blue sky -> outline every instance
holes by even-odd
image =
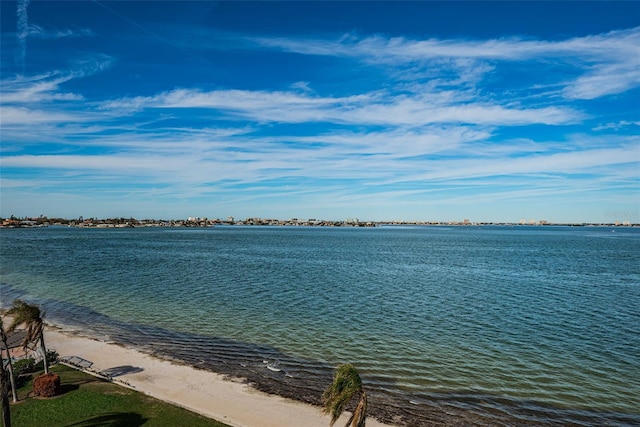
[[[2,138],[0,216],[123,217],[150,218],[237,217],[391,220],[431,220],[597,222],[640,221],[640,2],[210,2],[2,1],[0,133]]]

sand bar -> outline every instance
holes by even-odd
[[[329,417],[322,414],[318,407],[260,392],[243,383],[229,380],[218,374],[172,363],[123,346],[79,336],[54,328],[48,328],[45,335],[48,348],[57,351],[61,358],[80,358],[91,363],[90,369],[110,373],[115,381],[124,383],[139,391],[164,401],[170,402],[235,427],[284,427],[288,426],[325,427],[329,426]],[[389,426],[369,417],[366,424],[371,427]],[[344,415],[336,425],[344,425],[348,415]]]

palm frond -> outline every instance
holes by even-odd
[[[21,325],[25,325],[26,335],[21,345],[25,350],[29,348],[29,344],[33,343],[37,346],[38,340],[44,356],[44,365],[45,373],[48,373],[48,365],[46,359],[46,348],[44,342],[44,323],[43,319],[44,315],[39,306],[26,303],[25,301],[18,299],[13,301],[12,306],[7,312],[13,319],[12,324],[8,327],[7,332],[11,332]]]
[[[20,325],[27,324],[25,325],[42,324],[44,315],[43,314],[38,306],[29,304],[22,300],[18,299],[13,301],[12,306],[6,313],[14,319],[11,324],[7,329],[8,332],[12,332]]]
[[[32,323],[27,323],[26,334],[24,339],[22,343],[23,348],[27,348],[28,344],[37,341],[41,337],[44,328],[44,324],[42,321],[38,322],[37,321]]]
[[[356,409],[347,423],[347,427],[350,423],[354,427],[363,427],[366,419],[366,395],[362,387],[362,381],[356,369],[350,363],[337,366],[333,380],[323,394],[323,409],[324,413],[331,415],[330,427],[334,425],[346,408],[348,404],[354,396],[359,395],[360,397]]]

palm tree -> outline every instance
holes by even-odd
[[[332,427],[339,418],[352,398],[358,396],[358,402],[351,416],[344,427],[364,427],[366,422],[367,400],[366,393],[363,388],[361,379],[356,369],[350,364],[342,364],[337,367],[334,376],[332,384],[326,389],[323,395],[323,412],[331,415],[330,427]]]
[[[8,385],[6,382],[7,376],[6,367],[0,353],[0,397],[2,409],[2,418],[4,427],[11,427],[10,406],[8,394]],[[2,319],[0,316],[0,332],[3,343],[7,349],[8,357],[10,362],[10,357],[8,349],[6,337],[3,326]],[[15,398],[15,387],[13,387],[14,393],[14,400]],[[12,386],[14,385],[12,382]]]
[[[12,362],[8,344],[8,338],[5,332],[3,322],[3,320],[0,316],[0,340],[7,352],[8,366],[8,372],[11,386],[13,402],[17,402],[16,384],[15,381]],[[4,373],[5,367],[3,363],[2,369],[2,373]],[[0,351],[0,360],[2,360],[1,355]]]
[[[11,422],[10,405],[8,395],[8,386],[6,382],[7,377],[5,368],[4,363],[1,363],[0,378],[0,388],[2,412],[3,427],[11,427]]]
[[[12,332],[18,325],[25,325],[26,329],[26,335],[22,345],[26,349],[29,343],[36,341],[40,341],[40,345],[43,355],[44,374],[48,374],[48,368],[47,353],[44,338],[44,322],[43,320],[44,314],[37,305],[32,305],[18,299],[13,302],[12,306],[6,313],[13,317],[13,323],[8,327],[8,332]]]

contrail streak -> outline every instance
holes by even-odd
[[[26,44],[28,32],[28,15],[27,11],[30,0],[19,0],[17,4],[17,30],[18,52],[18,63],[22,68],[24,74],[26,51]]]

